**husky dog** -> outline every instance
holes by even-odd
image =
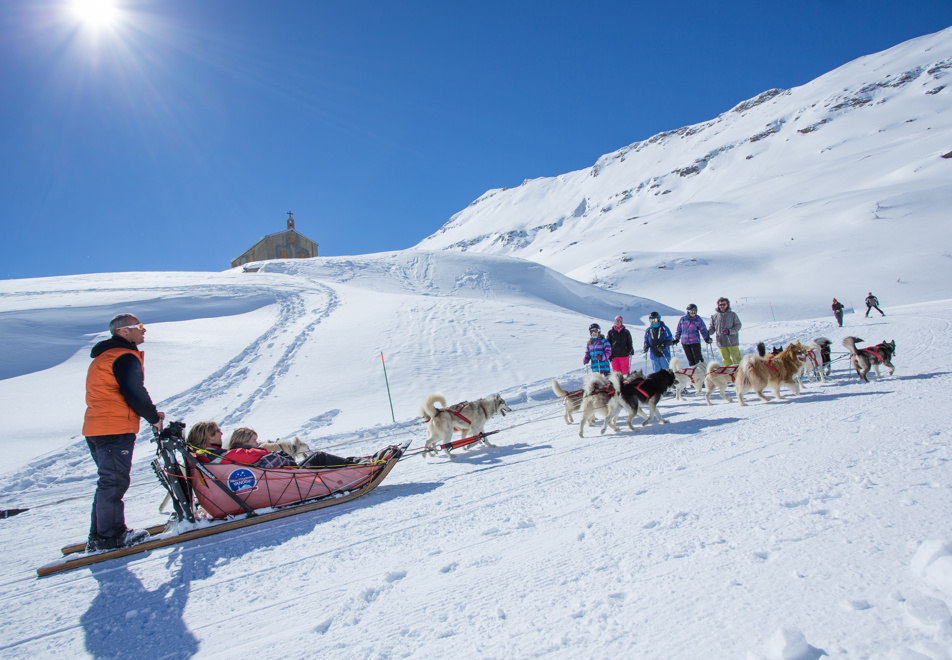
[[[556,379],[552,379],[551,384],[553,392],[562,399],[564,408],[564,419],[567,424],[574,424],[573,414],[581,409],[584,391],[582,389],[569,392],[564,390],[559,384]],[[625,377],[634,378],[643,378],[643,371],[637,370]],[[589,422],[589,426],[594,426],[596,422],[595,417],[590,417]]]
[[[829,375],[831,367],[830,352],[831,341],[824,337],[819,337],[802,345],[806,351],[802,362],[801,373],[806,374],[811,374],[813,378],[822,382],[826,382],[826,376]]]
[[[868,383],[867,375],[871,367],[875,372],[878,379],[880,376],[878,366],[882,364],[890,369],[889,376],[893,375],[895,368],[891,361],[896,349],[894,340],[889,342],[883,342],[873,347],[857,348],[856,343],[865,341],[859,338],[850,336],[843,339],[843,344],[850,352],[850,360],[860,378]]]
[[[599,372],[590,372],[585,375],[580,407],[582,417],[579,427],[579,438],[584,437],[583,433],[586,423],[593,418],[596,412],[601,412],[606,419],[602,429],[602,434],[609,426],[617,431],[612,415],[614,411],[610,406],[611,399],[613,394],[608,377],[604,374]]]
[[[296,437],[292,440],[281,440],[279,439],[274,442],[261,443],[260,447],[269,451],[282,451],[295,458],[296,462],[311,452],[311,450],[307,443]]]
[[[629,413],[627,424],[633,431],[632,420],[636,414],[640,414],[644,419],[642,426],[647,425],[653,415],[662,423],[668,423],[657,410],[657,405],[664,393],[676,383],[676,375],[669,369],[661,369],[645,378],[635,379],[622,379],[620,374],[612,373],[611,382],[615,391],[613,402],[615,409],[614,415],[616,418],[621,408],[627,409]],[[648,414],[641,409],[646,403],[648,407]]]
[[[552,379],[551,384],[552,389],[556,396],[562,398],[564,409],[564,420],[567,425],[574,424],[573,413],[578,411],[581,407],[583,390],[579,390],[568,392],[561,388],[556,379]]]
[[[702,361],[692,367],[681,368],[679,358],[673,357],[670,361],[670,369],[674,374],[676,379],[675,388],[676,400],[682,400],[684,390],[690,384],[694,389],[694,394],[700,394],[704,386],[705,380],[707,373],[707,367],[706,363]]]
[[[428,396],[421,408],[421,415],[427,423],[427,438],[425,445],[429,448],[447,443],[451,440],[454,431],[459,430],[464,438],[477,435],[482,432],[486,423],[497,413],[504,415],[512,410],[499,394],[472,402],[463,402],[447,407],[443,395],[434,393]],[[483,437],[478,440],[489,447],[495,447]],[[443,449],[447,457],[451,457],[449,450]],[[444,407],[437,408],[437,403]]]
[[[715,390],[719,390],[719,394],[725,401],[732,402],[732,400],[726,392],[727,388],[734,383],[737,366],[732,366],[724,367],[719,361],[712,361],[708,367],[704,382],[705,392],[705,399],[708,405],[712,405],[710,399]]]
[[[759,342],[756,346],[757,354],[763,358],[767,356],[766,346],[764,342]],[[773,346],[770,355],[776,355],[782,352],[783,348],[781,344],[781,346]]]
[[[831,350],[832,342],[828,339],[824,337],[819,337],[814,339],[814,343],[820,347],[820,351],[822,363],[822,372],[827,376],[831,375],[832,362],[831,355]]]
[[[753,390],[764,402],[769,400],[763,395],[762,390],[770,386],[778,400],[783,398],[780,394],[780,385],[788,385],[798,396],[800,392],[799,383],[796,379],[801,367],[801,358],[805,353],[805,349],[798,341],[794,341],[778,354],[764,358],[754,354],[749,354],[742,359],[736,375],[736,389],[740,406],[746,406],[742,396],[749,390]]]

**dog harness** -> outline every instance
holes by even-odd
[[[708,370],[708,374],[718,374],[727,376],[734,382],[738,365],[726,365],[728,366],[714,367]]]
[[[443,412],[448,412],[454,415],[463,421],[469,426],[471,426],[470,420],[463,416],[460,411],[467,406],[470,402],[465,402],[458,404],[453,408],[437,409],[436,414]],[[485,417],[489,417],[484,407],[480,402],[479,406]],[[501,415],[505,416],[505,410],[499,410]],[[454,431],[459,431],[460,429],[454,427]],[[427,418],[425,421],[429,421]]]
[[[441,412],[448,412],[454,415],[465,422],[468,426],[471,424],[470,420],[463,416],[460,411],[469,403],[464,401],[463,403],[457,404],[455,408],[448,408],[437,410],[437,415]],[[480,403],[480,408],[482,409],[484,416],[486,413],[484,408]]]
[[[821,366],[818,360],[815,349],[811,349],[805,354],[805,358],[809,359],[813,366],[814,370],[818,370]]]
[[[642,380],[637,384],[635,389],[643,395],[646,399],[646,400],[651,398],[651,396],[642,389],[642,385],[646,382],[646,380]]]
[[[884,348],[883,344],[879,344],[869,349],[868,347],[860,349],[861,350],[872,355],[881,363],[885,362],[884,358],[879,354]]]
[[[674,373],[686,376],[691,381],[692,385],[696,385],[694,374],[698,368],[695,366],[678,370]]]

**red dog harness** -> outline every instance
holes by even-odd
[[[686,376],[691,381],[692,385],[696,385],[696,381],[694,375],[698,367],[694,366],[678,370],[674,373]]]
[[[716,367],[709,369],[708,374],[717,374],[724,375],[730,377],[731,381],[734,382],[738,365],[727,365],[729,366]]]
[[[817,357],[816,353],[816,349],[810,349],[804,356],[809,359],[813,366],[814,370],[818,370],[820,367],[820,363]]]
[[[469,426],[471,426],[471,421],[464,416],[460,412],[465,406],[469,405],[469,402],[464,402],[459,404],[454,408],[441,409],[437,411],[437,415],[441,412],[448,412],[454,415],[463,421]],[[485,408],[482,404],[479,404],[480,408],[485,416],[488,417]],[[505,411],[500,411],[503,416],[505,416]],[[454,427],[454,431],[459,431],[459,428]]]

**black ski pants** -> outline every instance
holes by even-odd
[[[305,461],[300,464],[300,467],[315,468],[339,467],[352,464],[352,460],[334,455],[321,451],[317,451],[309,456]]]
[[[839,327],[842,327],[843,323],[843,313],[842,309],[834,312],[834,315]],[[868,312],[870,310],[867,310],[867,314]]]
[[[704,361],[703,354],[700,343],[694,344],[686,344],[682,343],[682,347],[687,358],[690,367]]]
[[[116,435],[96,436],[87,436],[86,441],[98,470],[98,480],[92,508],[90,534],[106,538],[118,536],[126,531],[123,498],[130,485],[132,460],[136,434],[129,433]]]
[[[880,308],[876,305],[867,304],[867,308],[865,316],[869,317],[868,316],[871,310],[875,309],[880,312],[881,315],[884,316],[884,314]]]

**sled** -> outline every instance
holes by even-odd
[[[154,439],[159,445],[153,467],[160,482],[169,491],[175,511],[167,523],[146,528],[154,538],[133,546],[84,555],[87,544],[79,543],[61,548],[65,558],[37,569],[37,575],[41,577],[199,538],[351,501],[368,493],[380,484],[404,454],[410,442],[393,447],[386,459],[372,463],[329,468],[259,468],[237,464],[203,465],[188,451],[181,433],[184,426],[174,423]]]

